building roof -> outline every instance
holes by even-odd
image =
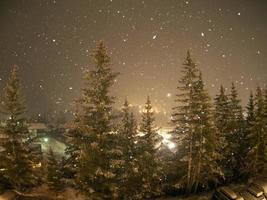
[[[42,130],[47,129],[49,128],[45,125],[47,124],[41,123],[30,123],[29,125],[29,129],[32,130]]]

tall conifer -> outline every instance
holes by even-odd
[[[158,140],[158,135],[155,126],[155,121],[153,109],[151,103],[150,99],[148,96],[142,115],[142,120],[140,126],[140,133],[143,134],[139,137],[137,145],[138,145],[137,150],[138,152],[137,159],[139,169],[138,172],[141,177],[141,195],[139,199],[152,198],[160,194],[161,190],[160,191],[161,176],[160,167],[156,153],[156,147]]]
[[[101,41],[92,55],[92,59],[94,65],[92,69],[85,72],[85,84],[80,102],[82,111],[80,120],[81,122],[80,127],[83,133],[81,140],[79,162],[77,177],[78,182],[84,192],[92,199],[114,199],[119,198],[119,194],[118,194],[120,182],[120,176],[119,172],[123,164],[120,158],[122,156],[122,152],[120,148],[117,148],[116,136],[112,131],[112,121],[113,117],[112,112],[112,106],[114,102],[114,97],[110,95],[110,88],[114,85],[117,73],[112,72],[110,60],[106,48]]]
[[[251,159],[251,153],[253,156],[254,152],[253,150],[252,152],[252,148],[254,148],[255,142],[255,138],[254,128],[253,128],[255,124],[255,105],[253,93],[251,92],[250,94],[248,103],[246,108],[247,110],[247,115],[245,121],[245,129],[246,139],[247,140],[243,141],[244,147],[246,144],[245,154],[246,152],[244,163],[245,164],[241,166],[241,170],[244,176],[247,177],[252,177],[255,172],[254,159]]]
[[[249,153],[251,157],[251,162],[250,168],[253,176],[260,176],[265,173],[266,173],[267,167],[267,161],[266,163],[267,154],[266,147],[267,135],[264,116],[264,100],[262,92],[262,89],[259,87],[257,87],[255,99],[255,122],[253,127],[253,131],[254,135],[251,137],[255,140],[252,143],[252,147]]]
[[[25,113],[26,109],[23,97],[21,93],[20,84],[18,76],[18,67],[15,66],[12,70],[6,86],[4,89],[3,102],[1,110],[3,114],[7,117],[5,124],[2,128],[3,133],[7,136],[7,140],[4,144],[4,154],[2,162],[5,170],[4,175],[5,179],[9,181],[11,186],[15,189],[19,190],[23,190],[30,186],[34,183],[34,178],[32,170],[33,163],[30,151],[28,142],[29,134],[28,129],[25,118]]]
[[[56,157],[52,149],[50,148],[48,153],[47,156],[47,184],[50,189],[57,192],[63,189],[64,188],[62,180],[62,173],[61,169],[60,164],[56,158]]]
[[[242,144],[245,140],[244,123],[242,107],[240,103],[241,103],[241,101],[238,97],[238,93],[234,84],[233,82],[232,84],[231,91],[229,97],[229,106],[230,110],[229,115],[229,132],[226,134],[227,152],[225,155],[227,160],[228,169],[231,173],[230,177],[227,177],[234,180],[240,178],[240,168],[242,164],[243,166],[243,159],[245,155],[245,148]]]
[[[175,133],[182,139],[182,143],[180,146],[179,153],[183,155],[181,158],[182,163],[186,163],[187,167],[185,178],[186,192],[188,193],[195,192],[200,188],[207,187],[209,182],[218,182],[219,178],[222,174],[217,162],[220,158],[218,149],[217,148],[217,139],[214,130],[211,112],[211,108],[210,99],[205,89],[201,74],[192,60],[189,52],[188,52],[184,66],[182,70],[183,75],[179,82],[178,90],[179,90],[176,101],[179,105],[174,108],[173,121],[176,126]]]
[[[119,136],[119,140],[121,143],[123,154],[122,158],[124,161],[124,165],[122,175],[122,183],[120,191],[122,199],[140,199],[142,191],[141,184],[142,180],[139,173],[140,167],[138,160],[138,152],[136,147],[137,137],[137,128],[136,121],[133,114],[130,110],[129,102],[126,99],[122,109],[122,121],[118,132]]]
[[[212,106],[210,102],[210,98],[207,92],[204,87],[201,72],[199,77],[194,89],[194,113],[195,129],[193,141],[194,143],[195,154],[193,159],[194,163],[193,170],[193,179],[194,193],[201,187],[208,188],[210,183],[217,185],[219,181],[223,176],[223,174],[218,162],[221,160],[221,156],[219,153],[218,144],[219,146],[220,139],[216,137],[214,126],[212,119]]]
[[[179,138],[183,137],[182,146],[183,148],[178,151],[183,155],[182,159],[186,164],[186,182],[185,180],[186,188],[186,192],[189,193],[192,191],[193,183],[192,178],[193,180],[193,160],[194,148],[193,150],[194,124],[193,102],[194,96],[194,87],[197,82],[197,78],[198,70],[195,64],[192,59],[189,51],[187,51],[185,62],[182,69],[182,76],[177,87],[178,91],[175,102],[177,102],[177,106],[173,108],[173,112],[172,119],[175,126],[175,130],[174,131],[175,135]]]

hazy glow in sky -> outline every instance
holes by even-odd
[[[117,79],[113,92],[117,97],[116,107],[121,107],[126,96],[131,104],[137,107],[144,104],[147,95],[150,95],[153,104],[157,109],[162,119],[168,119],[172,108],[181,67],[187,49],[191,50],[195,60],[203,72],[203,77],[207,87],[213,96],[218,90],[221,84],[228,88],[233,80],[236,84],[242,99],[246,100],[250,91],[258,85],[265,86],[267,78],[267,65],[266,47],[267,30],[266,26],[267,12],[267,0],[200,0],[170,0],[166,1],[158,0],[63,0],[36,0],[32,1],[22,0],[1,0],[0,5],[0,47],[0,87],[2,88],[12,65],[17,64],[21,69],[21,76],[30,112],[41,113],[57,110],[69,111],[71,102],[80,94],[82,71],[91,67],[90,54],[98,40],[104,40],[109,50],[114,70],[122,73]]]

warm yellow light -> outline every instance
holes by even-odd
[[[40,168],[42,165],[40,161],[39,163],[38,163],[34,165],[33,164],[33,168]]]

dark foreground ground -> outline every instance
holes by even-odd
[[[37,188],[33,191],[27,194],[21,194],[18,192],[11,191],[7,191],[1,194],[0,195],[0,200],[85,200],[86,198],[75,190],[71,188],[68,188],[61,192],[57,194],[50,191],[48,189],[46,186],[42,186],[38,188]],[[207,193],[201,193],[196,195],[192,195],[187,197],[183,196],[169,197],[163,197],[156,199],[159,200],[210,200],[212,196],[213,192],[209,192]],[[230,185],[230,186],[234,191],[239,192],[245,189],[245,185]]]
[[[50,194],[40,193],[35,193],[28,195],[19,195],[12,191],[7,191],[4,193],[0,195],[0,200],[85,200],[85,199],[82,195],[78,194],[73,190],[72,189],[68,189],[63,192],[57,195],[58,194],[48,193]],[[207,194],[195,195],[194,196],[186,197],[162,197],[157,200],[207,200],[211,199],[211,193]]]

